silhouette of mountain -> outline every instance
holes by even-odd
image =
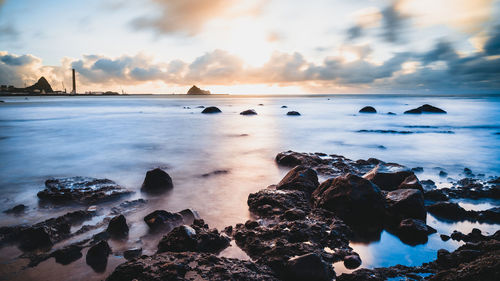
[[[49,93],[53,93],[53,90],[47,80],[42,76],[36,83],[31,86],[25,88],[25,91],[32,92],[36,91],[34,90],[38,90],[41,92]]]
[[[194,85],[188,90],[187,94],[190,95],[209,95],[211,94],[210,91],[206,90],[203,90]]]

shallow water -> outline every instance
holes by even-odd
[[[53,209],[38,205],[36,194],[47,178],[57,176],[86,176],[111,179],[136,192],[131,198],[145,198],[150,200],[147,207],[127,217],[131,227],[129,241],[123,245],[114,245],[114,249],[142,246],[147,254],[153,253],[160,237],[149,235],[142,219],[144,215],[156,209],[175,211],[190,208],[196,209],[209,225],[220,229],[247,220],[250,216],[246,202],[248,194],[278,182],[287,170],[276,166],[274,156],[280,151],[289,150],[340,154],[352,159],[373,157],[414,167],[421,166],[425,171],[416,175],[421,179],[432,179],[440,186],[448,186],[449,178],[460,179],[464,166],[487,177],[500,175],[500,96],[454,97],[358,96],[286,97],[212,97],[129,96],[125,97],[38,97],[20,98],[4,97],[5,103],[0,104],[0,202],[4,210],[22,202],[30,208],[23,216],[0,214],[0,226],[37,222],[67,212],[67,208]],[[473,223],[451,224],[429,217],[428,223],[439,231],[430,236],[427,245],[407,246],[390,233],[382,232],[380,241],[365,245],[353,243],[352,247],[361,254],[363,265],[369,267],[393,265],[397,263],[412,265],[433,260],[438,248],[455,249],[459,243],[440,241],[439,233],[449,234],[455,229],[469,232]],[[175,187],[173,191],[160,197],[149,197],[139,192],[146,170],[163,166],[172,177]],[[50,280],[50,275],[45,268],[79,269],[75,278],[102,279],[102,274],[85,275],[92,270],[86,266],[77,266],[82,260],[65,267],[48,260],[36,268],[9,275],[13,279],[32,278],[37,271],[39,279]],[[446,110],[448,114],[402,115],[404,111],[424,104],[428,103]],[[224,113],[213,115],[200,114],[199,105],[217,105]],[[13,256],[0,249],[0,272],[13,272],[5,266]],[[358,109],[370,104],[378,110],[379,114],[358,114]],[[391,130],[412,132],[402,134],[392,133],[358,132],[362,130]],[[239,112],[253,108],[258,112],[258,116],[240,116]],[[230,256],[245,256],[235,248],[224,253]],[[204,177],[200,175],[226,169],[228,173]],[[303,115],[296,117],[284,115],[289,109],[298,111]],[[488,233],[499,226],[478,225]],[[464,208],[473,209],[477,202],[465,202]],[[440,178],[437,173],[442,170],[448,172],[448,177]],[[109,262],[106,272],[120,262]],[[396,116],[386,115],[387,111],[396,112]],[[488,202],[497,207],[499,202]]]

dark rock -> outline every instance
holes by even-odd
[[[109,223],[106,231],[112,236],[115,237],[125,237],[128,235],[129,229],[128,225],[127,225],[125,217],[123,215],[119,215],[112,218]]]
[[[48,82],[45,77],[42,76],[36,83],[31,86],[25,88],[24,90],[29,92],[33,92],[36,90],[40,91],[42,93],[53,93],[53,90]]]
[[[299,112],[295,111],[290,111],[285,115],[292,116],[300,116],[301,114]]]
[[[390,112],[388,112],[387,115],[396,115],[396,113]]]
[[[439,176],[442,177],[447,177],[448,175],[448,173],[446,172],[441,170],[439,173]]]
[[[285,211],[284,216],[285,219],[290,221],[303,219],[306,217],[306,213],[302,210],[298,209],[293,208],[295,209],[292,209]]]
[[[22,204],[19,204],[9,209],[4,211],[4,213],[9,214],[18,214],[22,213],[26,210],[26,206]]]
[[[421,185],[419,181],[412,171],[407,170],[405,167],[397,164],[392,164],[380,164],[364,175],[363,178],[369,180],[378,186],[380,189],[390,191],[397,189],[406,189],[411,188],[416,189],[423,190]]]
[[[206,107],[201,113],[207,114],[214,113],[218,113],[222,112],[219,108],[212,106],[208,107]]]
[[[296,166],[288,172],[282,180],[277,184],[276,189],[281,190],[297,190],[306,192],[307,194],[311,194],[319,185],[318,179],[317,175],[315,171],[309,168],[302,166]]]
[[[447,112],[439,108],[432,106],[428,104],[424,104],[424,105],[414,109],[409,110],[404,112],[406,114],[413,114],[430,113],[445,113]]]
[[[189,280],[210,280],[217,281],[236,280],[249,281],[254,280],[275,281],[279,280],[267,266],[248,261],[218,257],[212,254],[205,253],[187,252],[176,253],[174,252],[165,252],[167,253],[156,254],[152,256],[144,256],[119,265],[107,279],[107,281],[157,280],[176,280],[180,281]]]
[[[308,254],[291,258],[288,261],[283,275],[285,280],[294,281],[310,280],[311,281],[328,281],[332,280],[335,276],[332,267],[322,260],[320,256],[314,253]]]
[[[288,152],[282,152],[277,154],[276,158],[276,162],[280,165],[291,167],[294,167],[298,165],[303,165],[308,167],[315,166],[323,162],[323,160],[318,156],[314,154],[310,155],[311,154],[307,154],[299,153],[291,151],[286,151]]]
[[[427,237],[428,235],[436,232],[436,230],[431,227],[427,225],[423,221],[415,219],[405,219],[401,221],[398,227],[397,232],[398,235],[403,242],[413,245],[414,244],[422,244],[427,242]]]
[[[377,112],[375,108],[371,106],[367,106],[363,107],[363,108],[359,110],[359,113],[375,113]]]
[[[424,171],[423,167],[415,167],[411,169],[412,172],[417,173],[422,173]]]
[[[142,191],[152,193],[159,193],[164,192],[173,188],[172,178],[166,172],[159,168],[157,168],[147,172],[143,183],[141,189]]]
[[[314,191],[313,196],[314,206],[326,209],[331,211],[345,220],[350,221],[376,222],[383,218],[384,214],[384,199],[378,187],[368,180],[352,174],[348,174],[344,176],[326,180]]]
[[[83,256],[81,252],[82,248],[81,246],[75,245],[70,245],[68,246],[63,248],[55,251],[51,254],[55,259],[56,262],[63,265],[67,265],[79,259]]]
[[[37,196],[42,200],[54,203],[70,203],[93,204],[99,203],[105,201],[113,200],[125,195],[130,194],[130,192],[108,179],[100,179],[84,177],[72,177],[68,178],[64,178],[50,179],[45,182],[45,189],[37,193]]]
[[[284,105],[282,106],[280,107],[282,108],[289,108],[285,105]]]
[[[386,196],[386,211],[389,217],[390,217],[398,222],[402,219],[409,218],[413,218],[422,220],[426,220],[426,210],[424,204],[424,198],[421,191],[416,189],[399,189],[394,191],[389,192]]]
[[[209,92],[211,91],[203,90],[194,85],[188,90],[187,95],[208,95],[212,94]]]
[[[135,249],[131,249],[124,251],[123,255],[125,259],[129,260],[137,258],[141,256],[142,254],[142,248],[133,248]]]
[[[167,229],[165,230],[172,229],[178,226],[183,223],[183,217],[179,214],[175,213],[171,213],[163,210],[157,210],[144,217],[144,220],[150,229],[154,230]]]
[[[438,189],[433,189],[431,190],[425,190],[424,193],[424,197],[426,200],[437,201],[446,201],[449,199],[447,195],[443,193],[444,192]]]
[[[251,109],[243,111],[239,114],[242,115],[257,115],[257,112],[255,110]]]
[[[20,232],[19,236],[20,248],[24,251],[31,251],[37,249],[46,249],[51,247],[53,243],[52,242],[50,236],[47,232],[44,227],[30,227]]]
[[[361,261],[361,257],[360,259],[359,255],[350,255],[345,257],[344,258],[344,266],[349,269],[354,269],[360,266],[362,262]]]
[[[265,105],[261,103],[257,104],[260,106],[264,106]]]
[[[91,247],[88,251],[86,257],[86,263],[90,266],[97,272],[104,272],[107,265],[107,260],[110,253],[111,255],[111,249],[106,241],[100,241],[99,243]]]
[[[228,174],[229,172],[229,170],[216,170],[209,173],[207,173],[200,175],[203,177],[207,177],[219,175]]]
[[[256,193],[251,193],[248,197],[247,203],[251,212],[263,217],[270,217],[284,214],[287,210],[298,209],[307,211],[310,209],[309,198],[304,192],[291,190],[283,190],[263,189]]]
[[[432,214],[445,219],[458,220],[462,219],[462,220],[466,219],[467,215],[467,211],[461,207],[456,203],[446,202],[438,202],[434,204],[427,207],[428,212]]]
[[[442,241],[448,241],[450,238],[450,236],[443,234],[441,234],[440,237]]]

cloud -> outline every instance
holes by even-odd
[[[264,4],[268,1],[262,0],[258,1],[246,0],[241,1],[227,0],[148,0],[153,2],[158,8],[159,13],[154,15],[150,14],[136,18],[131,23],[134,28],[140,30],[148,29],[153,31],[160,35],[167,34],[179,33],[191,36],[195,35],[200,32],[206,23],[217,18],[229,18],[242,16],[255,15],[259,14]]]
[[[485,43],[483,47],[484,51],[489,55],[500,55],[500,25],[496,25],[490,37]]]
[[[382,35],[381,33],[382,38],[388,42],[395,43],[400,42],[400,37],[405,26],[408,16],[404,15],[400,11],[397,6],[399,2],[395,2],[391,5],[390,5],[381,11],[382,17]]]

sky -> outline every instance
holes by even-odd
[[[76,70],[78,92],[107,90],[131,93],[185,93],[192,84],[219,94],[400,93],[500,93],[500,0],[361,0],[351,1],[329,0],[47,0],[0,0],[0,84],[20,87],[32,84],[41,76],[45,76],[55,90],[71,89],[71,68]]]

